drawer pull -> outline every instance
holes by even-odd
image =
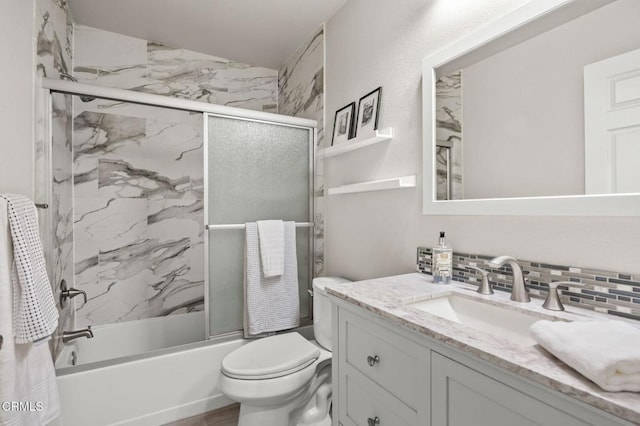
[[[378,355],[372,356],[371,355],[367,357],[367,362],[370,367],[372,367],[379,363],[380,361],[380,359]]]
[[[368,426],[373,426],[378,425],[380,424],[380,420],[379,417],[376,416],[375,418],[368,418]]]

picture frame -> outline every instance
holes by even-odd
[[[333,134],[331,146],[338,145],[346,142],[354,136],[354,128],[355,102],[351,102],[351,103],[343,107],[336,111],[335,116]]]
[[[359,99],[358,107],[358,111],[354,133],[354,138],[357,134],[366,133],[373,134],[378,128],[379,115],[381,92],[382,87],[380,86]]]

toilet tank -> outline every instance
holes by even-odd
[[[325,290],[325,286],[331,284],[337,284],[351,282],[346,279],[338,277],[318,277],[313,280],[313,305],[314,331],[315,339],[321,346],[329,351],[332,349],[332,342],[331,305],[329,301]]]

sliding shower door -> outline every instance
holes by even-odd
[[[243,326],[244,223],[260,220],[278,219],[303,224],[297,228],[296,235],[301,320],[310,318],[310,297],[308,291],[311,282],[312,238],[312,227],[307,225],[313,221],[312,172],[314,130],[310,128],[210,115],[208,119],[206,174],[205,190],[207,197],[205,205],[208,229],[208,289],[209,335],[214,336],[241,330]]]

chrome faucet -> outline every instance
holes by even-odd
[[[522,270],[518,264],[516,259],[510,256],[499,256],[492,259],[485,264],[492,268],[499,268],[506,264],[507,264],[511,267],[513,274],[513,280],[512,291],[510,299],[517,302],[527,303],[530,302],[530,297],[524,281]]]
[[[62,340],[64,344],[75,339],[82,337],[93,338],[94,336],[90,325],[85,329],[70,331],[64,331],[62,334]]]

